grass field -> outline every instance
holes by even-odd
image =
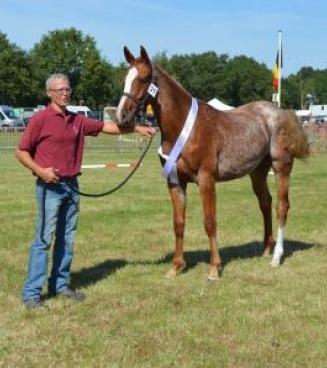
[[[1,180],[0,185],[1,254],[0,263],[0,367],[260,367],[326,367],[327,357],[327,229],[326,225],[327,185],[326,154],[311,157],[306,163],[296,162],[291,183],[291,206],[287,228],[286,255],[280,269],[271,269],[269,259],[260,257],[262,234],[262,220],[248,178],[223,184],[218,187],[218,214],[219,238],[223,269],[221,280],[215,283],[207,283],[208,263],[208,243],[203,229],[201,209],[196,185],[189,186],[185,247],[188,269],[174,281],[163,278],[170,266],[174,245],[170,202],[165,183],[160,174],[159,161],[152,150],[145,159],[144,164],[126,186],[111,196],[99,199],[82,198],[80,219],[73,266],[72,285],[88,293],[84,304],[77,304],[58,298],[48,300],[50,312],[28,312],[20,305],[20,293],[25,276],[30,242],[33,236],[35,210],[33,177],[15,161],[12,153],[0,153]],[[126,169],[113,170],[85,170],[80,180],[81,190],[100,192],[118,183],[126,173]],[[87,152],[84,163],[134,162],[139,152],[127,154]],[[274,177],[270,175],[269,180],[275,205],[275,188]]]

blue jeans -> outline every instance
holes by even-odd
[[[49,284],[49,291],[59,293],[69,286],[70,278],[70,271],[73,255],[73,248],[77,224],[79,209],[79,195],[69,187],[78,188],[77,178],[68,181],[69,185],[64,180],[54,184],[47,184],[38,179],[36,183],[36,198],[38,211],[35,238],[31,245],[29,260],[28,271],[22,295],[22,300],[34,299],[40,297],[41,291],[45,283],[48,272],[48,251],[55,236],[51,274],[48,280]]]

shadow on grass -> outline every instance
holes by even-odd
[[[116,259],[114,260],[107,260],[94,266],[87,268],[83,268],[77,272],[73,272],[71,276],[72,284],[73,288],[82,288],[96,283],[116,272],[119,269],[127,265],[127,261],[123,259]]]
[[[263,247],[262,243],[258,242],[251,242],[243,245],[227,246],[229,247],[220,248],[220,255],[222,262],[222,268],[232,261],[240,259],[249,259],[257,257],[261,257],[263,252]],[[209,250],[200,250],[198,251],[186,251],[184,254],[186,262],[186,267],[184,273],[193,268],[200,263],[209,263],[210,258],[210,254]],[[315,246],[315,245],[311,243],[307,243],[298,241],[286,240],[284,243],[284,255],[281,262],[282,263],[295,252],[307,250]],[[174,253],[170,253],[156,263],[168,263],[172,262],[173,257]],[[269,259],[267,256],[267,260]]]
[[[94,266],[88,268],[84,268],[77,272],[72,272],[72,286],[75,288],[82,288],[96,283],[115,273],[119,269],[124,267],[127,265],[158,265],[171,263],[173,258],[173,253],[169,253],[163,258],[156,260],[147,260],[133,261],[129,262],[123,259],[107,260]],[[220,254],[222,261],[222,267],[235,260],[242,259],[249,259],[262,256],[263,248],[262,243],[258,242],[251,242],[246,244],[226,247],[220,249]],[[197,251],[187,251],[184,253],[187,266],[184,272],[186,272],[200,263],[209,263],[210,255],[209,250],[201,250]],[[284,244],[284,254],[282,262],[293,254],[294,252],[307,250],[316,245],[297,241],[287,240]]]

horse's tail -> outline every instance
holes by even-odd
[[[290,139],[289,146],[290,151],[295,158],[302,159],[309,156],[309,146],[308,139],[300,122],[294,111],[289,110],[288,113],[289,117],[287,126],[288,134]]]

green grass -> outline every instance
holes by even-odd
[[[327,242],[326,217],[327,195],[326,154],[311,157],[306,163],[297,162],[293,171],[290,197],[291,205],[287,229],[286,254],[283,265],[278,269],[270,268],[270,259],[260,257],[262,236],[262,220],[248,178],[218,185],[218,217],[220,250],[224,268],[221,279],[213,284],[207,282],[208,264],[208,244],[202,225],[202,213],[197,187],[191,184],[188,189],[188,204],[185,248],[188,269],[174,281],[163,278],[170,266],[174,245],[170,200],[156,154],[152,150],[145,159],[144,164],[126,186],[111,196],[97,199],[82,198],[80,219],[73,266],[72,284],[88,294],[84,304],[75,304],[60,298],[49,299],[50,312],[28,312],[20,305],[20,293],[25,276],[30,242],[33,236],[35,210],[33,177],[15,161],[12,153],[0,153],[1,180],[0,185],[1,254],[0,261],[0,367],[265,367],[325,367],[327,359],[327,321],[326,314]],[[117,184],[127,173],[126,169],[113,170],[85,170],[79,181],[83,191],[101,192]],[[117,154],[101,152],[87,152],[84,163],[128,162],[135,161],[139,152],[135,151],[129,154]],[[274,177],[270,176],[269,181],[275,205],[275,190]]]

